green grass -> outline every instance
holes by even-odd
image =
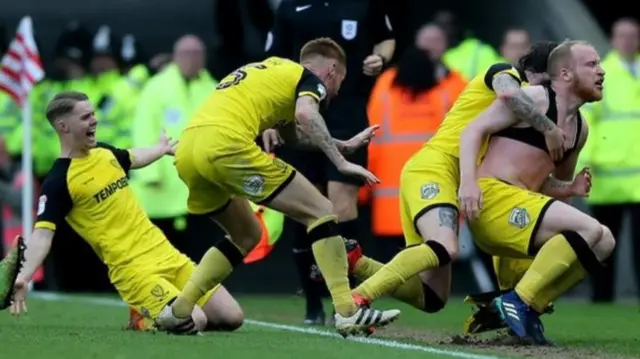
[[[178,359],[205,358],[272,359],[289,357],[307,359],[364,358],[368,359],[459,358],[479,359],[483,356],[497,358],[531,357],[540,358],[640,358],[640,314],[636,305],[595,306],[577,302],[562,302],[557,305],[557,312],[544,318],[548,336],[559,344],[553,348],[518,347],[495,344],[485,336],[486,341],[477,340],[457,345],[451,344],[451,338],[460,332],[461,324],[472,309],[454,299],[443,312],[435,315],[428,315],[392,301],[381,301],[376,304],[380,307],[397,307],[403,310],[402,318],[391,327],[376,333],[375,340],[382,341],[364,343],[323,335],[319,332],[303,333],[298,325],[303,304],[299,297],[243,297],[239,299],[245,310],[247,317],[253,320],[235,333],[211,333],[201,337],[176,337],[158,333],[136,333],[122,330],[127,318],[126,308],[81,297],[64,297],[57,300],[32,299],[29,303],[29,314],[23,317],[13,318],[7,313],[0,314],[0,358],[93,359]],[[266,327],[263,322],[290,325],[280,328]],[[415,346],[397,347],[399,343],[407,343]],[[317,328],[330,333],[332,328]]]

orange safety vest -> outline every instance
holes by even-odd
[[[5,256],[13,246],[13,242],[16,236],[22,235],[22,223],[19,216],[15,215],[10,206],[5,204],[2,209],[3,215],[3,239],[5,251]],[[13,188],[17,191],[21,190],[24,180],[24,172],[19,172],[12,183]],[[33,282],[41,282],[44,278],[44,271],[41,266],[36,272],[33,277]],[[38,184],[34,179],[34,193],[39,193]],[[34,200],[33,209],[34,207],[34,219],[36,215],[35,209],[37,205]]]
[[[451,72],[434,88],[411,99],[404,89],[392,86],[397,70],[392,68],[383,73],[377,80],[371,95],[367,110],[370,125],[380,125],[379,133],[373,140],[369,147],[369,169],[380,178],[381,183],[372,187],[369,193],[361,193],[362,198],[370,197],[372,208],[372,230],[375,235],[390,236],[402,235],[398,197],[400,174],[404,165],[413,154],[417,152],[434,133],[455,101],[466,85],[464,78],[456,72]]]

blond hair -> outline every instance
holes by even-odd
[[[341,65],[346,65],[346,54],[340,45],[330,38],[324,37],[312,40],[306,43],[302,48],[300,54],[300,61],[305,61],[316,56],[337,60]]]
[[[567,39],[561,43],[550,52],[549,57],[547,63],[547,73],[553,78],[559,75],[560,69],[564,67],[571,67],[570,64],[572,61],[572,48],[577,45],[592,46],[590,43],[582,40],[573,40]]]

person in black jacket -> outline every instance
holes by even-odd
[[[376,77],[391,59],[395,50],[395,41],[386,12],[385,3],[381,0],[282,0],[276,12],[274,28],[267,37],[266,52],[270,55],[297,60],[302,45],[313,38],[329,37],[343,47],[347,55],[347,75],[338,95],[331,103],[324,115],[332,136],[339,139],[348,139],[368,126],[366,107],[369,94]],[[296,167],[299,171],[325,191],[339,217],[341,234],[344,238],[357,239],[359,235],[357,200],[359,188],[362,184],[359,179],[343,176],[322,153],[285,149],[276,153]],[[321,301],[322,285],[312,279],[314,263],[304,227],[291,222],[286,225],[296,226],[293,253],[307,301],[305,324],[323,324],[325,316]],[[367,167],[367,149],[363,148],[347,158],[351,162]]]

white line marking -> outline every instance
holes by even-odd
[[[427,346],[404,343],[392,340],[386,340],[373,338],[355,337],[350,337],[349,340],[371,345],[377,345],[397,349],[419,351],[434,354],[457,358],[470,359],[499,359],[499,357],[486,355],[476,354],[454,350],[442,349]],[[91,304],[107,306],[126,307],[125,303],[117,299],[93,297],[64,295],[48,292],[34,292],[30,297],[48,301],[79,301]],[[339,334],[312,328],[307,328],[295,326],[247,319],[244,323],[251,325],[273,329],[336,338],[342,338]]]

